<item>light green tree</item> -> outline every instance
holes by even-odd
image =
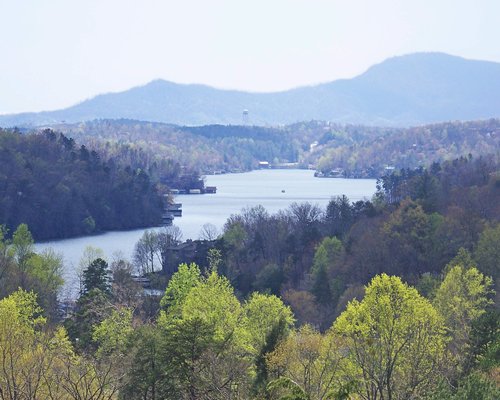
[[[191,399],[204,398],[224,399],[236,395],[232,392],[236,386],[240,392],[245,392],[250,384],[248,375],[252,362],[253,349],[247,327],[246,315],[242,306],[234,294],[234,289],[226,278],[213,271],[206,277],[200,277],[198,268],[194,264],[190,266],[183,266],[175,276],[175,282],[168,286],[164,303],[167,307],[166,311],[162,311],[158,323],[160,329],[164,332],[165,344],[164,355],[174,363],[166,374],[173,385],[169,392],[171,397]],[[179,299],[174,300],[175,294],[179,294]]]
[[[287,330],[292,327],[295,320],[290,307],[285,305],[280,298],[273,295],[267,295],[256,292],[252,294],[250,298],[244,305],[244,312],[246,316],[247,329],[254,352],[258,352],[266,342],[266,338],[270,333],[277,322],[283,319]]]
[[[96,326],[94,328],[92,336],[93,339],[98,345],[97,355],[104,356],[116,353],[123,355],[128,350],[126,349],[128,338],[133,333],[132,320],[132,310],[127,308],[120,308],[112,311],[110,316],[105,319]]]
[[[276,379],[271,381],[268,385],[268,390],[274,399],[295,399],[318,400],[333,399],[336,393],[341,388],[345,370],[348,369],[346,354],[344,350],[346,341],[331,331],[323,335],[308,325],[304,325],[298,330],[293,332],[285,339],[277,347],[267,358],[269,368],[272,374]]]
[[[188,292],[182,308],[182,319],[199,319],[205,322],[214,328],[215,340],[227,341],[230,337],[231,342],[236,343],[242,346],[248,344],[248,334],[245,328],[246,324],[246,317],[240,303],[234,294],[234,290],[227,278],[219,275],[214,271]]]
[[[184,263],[179,265],[178,271],[174,273],[169,282],[164,295],[161,300],[160,304],[163,310],[170,316],[181,316],[182,311],[182,307],[189,292],[201,282],[201,275],[199,267],[193,263],[189,265]]]
[[[364,299],[360,302],[353,300],[338,318],[333,327],[334,332],[345,339],[346,346],[353,368],[347,375],[351,380],[361,382],[360,396],[369,400],[415,398],[424,394],[431,388],[438,375],[439,366],[445,350],[446,340],[443,318],[427,299],[423,298],[416,290],[403,283],[400,278],[383,274],[375,277],[367,287]]]
[[[338,239],[334,237],[326,237],[321,243],[316,250],[311,271],[313,278],[313,284],[312,291],[319,303],[324,304],[328,303],[333,300],[334,294],[332,291],[332,285],[330,281],[329,273],[342,254],[343,248],[342,242]],[[336,295],[340,295],[340,293],[335,293]]]
[[[481,234],[474,256],[478,267],[483,273],[492,277],[497,281],[500,276],[500,224],[495,225],[497,226],[486,228]]]
[[[455,372],[460,370],[460,366],[463,362],[467,352],[468,343],[472,327],[472,323],[478,318],[486,312],[486,307],[492,302],[489,298],[492,292],[491,288],[492,284],[491,278],[485,276],[474,267],[465,267],[461,264],[448,267],[448,271],[443,281],[437,290],[433,303],[444,319],[451,336],[450,349],[458,365]]]
[[[17,228],[13,235],[12,244],[14,251],[15,257],[19,268],[23,270],[27,264],[28,259],[32,256],[34,247],[34,241],[32,236],[26,224],[20,224]]]

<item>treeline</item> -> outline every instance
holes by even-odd
[[[302,122],[281,127],[231,126],[213,125],[197,127],[178,127],[173,125],[126,120],[101,120],[72,125],[58,125],[57,128],[90,148],[127,160],[126,154],[122,154],[122,147],[141,153],[137,159],[148,160],[147,165],[143,164],[139,167],[147,171],[152,165],[158,171],[168,171],[173,163],[183,167],[188,171],[207,173],[256,169],[260,160],[275,163],[297,162],[302,168],[312,166],[326,173],[340,168],[345,176],[379,178],[387,173],[387,167],[396,169],[426,167],[433,163],[456,158],[466,154],[476,157],[488,154],[497,154],[500,147],[500,120],[492,119],[485,121],[451,122],[408,128],[391,128],[336,124],[319,121]],[[151,176],[159,175],[151,170]]]
[[[497,118],[483,121],[451,122],[428,125],[404,129],[388,128],[371,128],[359,126],[348,126],[344,127],[332,126],[326,130],[319,140],[316,150],[306,158],[307,162],[317,165],[317,169],[325,172],[339,168],[343,169],[346,176],[359,177],[379,177],[386,174],[386,167],[391,167],[396,169],[426,167],[435,162],[454,159],[467,154],[477,157],[489,154],[499,154],[500,142],[500,122]]]
[[[57,129],[87,146],[105,151],[116,157],[120,147],[125,146],[135,151],[141,151],[150,164],[177,164],[185,170],[199,172],[207,174],[216,171],[244,171],[257,168],[259,160],[267,160],[273,162],[298,162],[299,151],[297,145],[287,132],[274,128],[232,126],[178,127],[166,124],[124,120],[100,120],[73,125],[58,125]]]
[[[62,238],[111,230],[128,229],[156,225],[160,222],[163,205],[160,195],[144,170],[119,165],[113,160],[104,161],[96,151],[90,150],[84,145],[78,146],[73,139],[49,130],[36,134],[25,135],[15,132],[0,130],[0,223],[5,225],[11,233],[21,223],[27,223],[36,240]]]

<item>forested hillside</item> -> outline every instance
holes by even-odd
[[[475,156],[494,154],[498,155],[500,150],[500,120],[493,119],[484,121],[452,122],[435,124],[403,129],[372,128],[349,126],[343,128],[335,126],[325,130],[315,151],[306,158],[307,162],[317,165],[317,169],[326,172],[332,169],[339,168],[343,169],[348,176],[371,176],[380,177],[386,173],[385,167],[406,168],[413,168],[429,166],[433,162],[439,162],[443,160],[449,160],[468,154]]]
[[[250,170],[256,168],[260,159],[278,162],[289,162],[298,161],[298,145],[288,132],[282,129],[239,126],[228,126],[180,127],[171,125],[128,120],[104,120],[72,125],[56,125],[55,129],[60,131],[91,148],[97,149],[112,158],[126,147],[136,160],[142,160],[148,167],[173,162],[189,170],[210,173],[218,171]]]
[[[158,170],[175,171],[174,164],[182,166],[192,174],[198,172],[209,174],[218,171],[248,170],[258,168],[258,161],[268,161],[272,164],[295,163],[302,167],[313,167],[325,173],[335,169],[341,169],[344,176],[379,178],[387,172],[386,168],[413,168],[429,166],[433,162],[439,162],[470,154],[475,157],[482,155],[499,154],[500,144],[500,120],[493,119],[484,121],[450,122],[404,129],[371,127],[352,125],[341,125],[318,121],[305,122],[279,127],[232,126],[214,125],[198,127],[179,127],[172,125],[125,120],[112,120],[96,121],[74,125],[63,124],[53,127],[108,158],[115,157],[145,170],[153,177],[159,176]]]
[[[181,264],[171,276],[162,297],[148,296],[132,276],[133,266],[126,260],[117,258],[109,265],[96,249],[89,249],[84,256],[80,295],[63,328],[47,295],[58,289],[56,285],[43,291],[40,285],[51,270],[54,282],[58,282],[58,262],[48,255],[34,255],[28,227],[20,225],[11,242],[0,236],[3,298],[0,302],[0,346],[8,351],[1,352],[0,387],[4,393],[17,392],[17,398],[100,399],[295,399],[299,400],[415,398],[433,400],[498,399],[500,392],[500,315],[498,311],[499,254],[500,228],[500,171],[497,158],[461,158],[425,169],[398,171],[379,180],[379,190],[373,201],[351,203],[344,197],[332,199],[326,210],[301,203],[272,216],[260,207],[230,217],[220,238],[204,243],[213,245],[200,264]],[[166,233],[160,239],[173,243]]]
[[[145,171],[123,166],[111,160],[102,160],[99,154],[83,145],[77,145],[72,138],[47,130],[39,134],[25,135],[15,132],[0,130],[0,222],[12,233],[20,223],[27,223],[36,240],[68,237],[105,231],[152,226],[160,224],[163,205],[160,195]]]

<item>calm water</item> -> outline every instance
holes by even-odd
[[[359,180],[346,179],[314,178],[312,170],[257,170],[248,173],[207,176],[206,185],[217,186],[217,194],[195,195],[178,195],[174,201],[182,203],[183,216],[174,220],[174,224],[182,230],[184,239],[197,239],[204,224],[211,223],[221,230],[226,220],[231,214],[238,213],[244,208],[261,204],[271,213],[287,207],[294,202],[311,202],[324,208],[332,196],[344,194],[352,201],[371,198],[375,191],[376,180],[363,179]],[[91,246],[101,248],[109,261],[115,252],[121,252],[126,258],[131,259],[135,244],[143,234],[144,229],[123,232],[110,232],[98,235],[35,244],[38,251],[50,247],[64,256],[66,273],[65,280],[72,283],[75,270],[86,246]]]

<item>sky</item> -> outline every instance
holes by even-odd
[[[174,0],[0,0],[0,114],[58,109],[72,105],[101,93],[113,92],[144,84],[154,79],[163,79],[179,83],[202,83],[219,88],[263,92],[275,91],[357,76],[374,64],[394,56],[425,51],[439,51],[468,58],[500,62],[500,1],[494,0]]]

